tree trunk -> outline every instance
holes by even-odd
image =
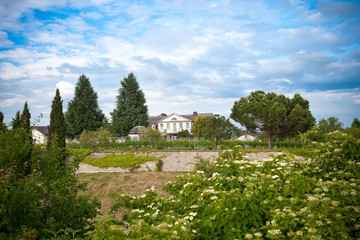
[[[272,143],[270,131],[266,131],[266,136],[268,145],[268,149],[272,149]]]

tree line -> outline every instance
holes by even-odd
[[[255,91],[233,103],[229,120],[219,115],[203,115],[195,119],[191,132],[194,137],[202,138],[213,141],[216,147],[220,141],[232,138],[240,135],[242,131],[229,121],[231,119],[245,127],[247,132],[254,133],[262,132],[271,150],[273,137],[282,139],[295,136],[309,131],[316,126],[316,121],[309,108],[309,101],[297,93],[291,98],[273,92]],[[49,126],[50,140],[51,144],[59,144],[60,148],[64,146],[65,137],[72,138],[88,135],[93,131],[107,132],[105,136],[126,136],[134,126],[148,126],[148,110],[145,97],[133,73],[130,73],[120,81],[121,86],[118,90],[115,109],[111,113],[111,123],[104,115],[98,104],[98,96],[91,85],[89,78],[82,74],[78,79],[73,99],[69,103],[64,116],[62,116],[62,101],[58,89],[54,100],[57,104],[51,113],[52,119],[56,119],[57,123],[49,123],[59,129],[58,136],[61,142],[52,142],[51,133],[53,127]],[[323,133],[342,129],[342,124],[337,117],[330,117],[326,119],[321,119],[318,123],[318,138]],[[140,134],[145,138],[156,141],[162,136],[148,128]],[[21,116],[19,110],[12,122],[13,129],[17,127],[20,123],[29,110],[26,103],[27,111],[24,105],[24,112]],[[190,133],[186,130],[179,132],[179,137],[189,137]]]

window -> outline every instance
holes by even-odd
[[[152,129],[155,130],[156,128],[156,126],[154,125],[152,125]]]
[[[173,117],[172,121],[176,121],[178,119],[174,118]]]
[[[182,130],[183,128],[183,123],[179,123],[179,129]]]
[[[163,124],[160,124],[160,129],[164,128],[163,127]]]
[[[186,128],[189,129],[189,123],[186,123]]]
[[[167,123],[167,129],[170,129],[170,123]]]
[[[173,129],[175,133],[176,131],[176,123],[173,123]]]

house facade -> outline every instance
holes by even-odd
[[[190,134],[194,122],[197,117],[201,115],[212,115],[211,113],[199,114],[197,112],[193,112],[193,114],[187,115],[181,115],[174,113],[168,116],[164,116],[150,117],[149,120],[150,125],[153,129],[157,129],[162,133],[167,136],[167,139],[176,140],[177,136],[180,131],[187,130]]]
[[[47,143],[48,137],[48,127],[46,126],[34,126],[32,130],[32,136],[34,144],[42,144]]]

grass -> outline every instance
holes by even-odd
[[[87,182],[88,184],[87,194],[100,200],[102,207],[100,210],[100,214],[108,214],[112,205],[122,193],[126,192],[132,195],[137,196],[141,195],[145,190],[154,186],[160,196],[169,196],[162,188],[166,183],[173,180],[177,176],[184,175],[187,173],[171,172],[156,172],[144,172],[122,173],[83,173],[77,174],[78,178],[81,182]]]

